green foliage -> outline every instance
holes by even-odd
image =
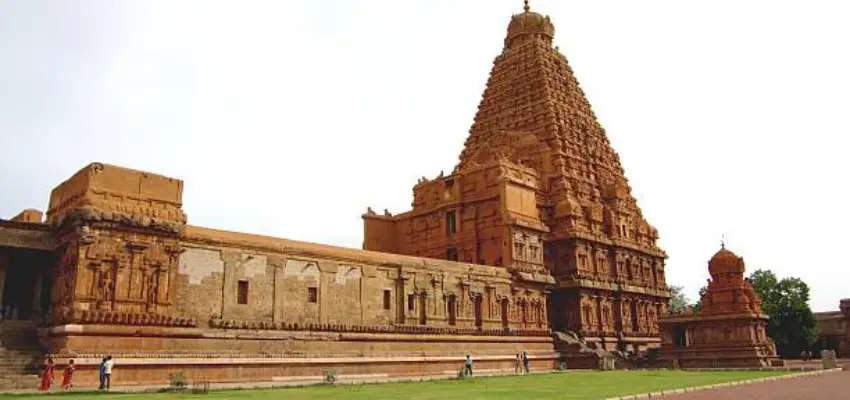
[[[182,373],[178,372],[179,373],[172,373],[168,376],[170,377],[169,383],[169,387],[175,389],[182,390],[186,388],[187,384],[185,377]]]
[[[699,300],[693,305],[694,309],[695,312],[699,312],[701,309],[702,305],[701,301],[703,296],[706,294],[708,289],[707,286],[702,286],[704,287],[701,287],[698,293],[699,296]]]
[[[668,304],[668,314],[673,315],[680,314],[684,312],[688,306],[689,300],[683,291],[685,289],[681,286],[670,286],[671,293],[671,297]]]
[[[750,274],[750,282],[762,301],[761,310],[769,316],[767,327],[767,333],[775,342],[779,355],[784,358],[797,357],[802,351],[810,349],[817,339],[816,322],[814,315],[808,304],[810,293],[808,285],[799,278],[791,277],[779,280],[772,271],[759,269]]]

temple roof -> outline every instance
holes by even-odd
[[[496,57],[477,112],[454,172],[492,161],[495,157],[504,157],[515,163],[529,166],[538,172],[541,183],[539,193],[544,197],[543,202],[554,205],[570,197],[560,208],[562,214],[573,215],[576,203],[585,209],[603,205],[617,218],[610,223],[623,224],[657,238],[656,231],[644,219],[630,188],[617,154],[612,148],[604,130],[598,121],[567,60],[552,43],[555,29],[550,17],[531,11],[526,1],[525,12],[511,16],[502,53]]]
[[[730,274],[728,273],[744,275],[745,267],[742,259],[734,253],[723,247],[709,260],[709,272],[713,277],[720,274]]]
[[[507,32],[503,52],[496,58],[469,135],[459,159],[458,170],[473,160],[482,163],[476,157],[482,149],[488,147],[513,159],[519,159],[532,166],[543,175],[559,175],[567,177],[580,197],[598,197],[604,192],[623,192],[630,198],[630,191],[617,155],[611,147],[606,134],[598,121],[567,60],[551,43],[555,28],[548,17],[531,11],[512,16]]]
[[[554,37],[554,26],[549,17],[531,11],[527,0],[525,3],[524,12],[513,16],[509,25],[507,36],[505,40],[505,48],[510,48],[526,40],[541,39],[550,43]]]

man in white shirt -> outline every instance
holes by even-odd
[[[104,372],[106,384],[106,389],[109,390],[111,382],[111,377],[112,371],[114,364],[114,362],[111,355],[109,356],[108,356],[106,361],[104,365]]]

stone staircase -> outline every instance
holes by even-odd
[[[38,370],[43,354],[37,342],[35,324],[30,321],[4,320],[0,322],[0,391],[27,389],[38,389],[40,382],[38,374]]]
[[[618,351],[609,351],[598,348],[595,343],[588,343],[573,332],[553,332],[553,337],[556,350],[560,352],[569,369],[630,369],[645,368],[653,366],[655,356],[652,351],[646,351],[636,354],[626,353]]]

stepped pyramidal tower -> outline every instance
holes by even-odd
[[[364,217],[364,249],[502,266],[512,273],[517,289],[530,284],[543,285],[550,291],[546,313],[554,330],[571,330],[610,349],[615,345],[654,346],[659,343],[658,317],[665,314],[670,293],[664,279],[665,253],[657,247],[658,232],[644,219],[630,188],[617,154],[613,149],[566,59],[553,44],[555,29],[549,17],[531,11],[526,1],[524,12],[511,17],[502,53],[496,57],[484,94],[457,165],[451,174],[431,180],[423,178],[414,186],[413,210],[397,215],[377,215],[370,209]],[[531,318],[522,304],[508,304],[508,314],[518,319]]]

